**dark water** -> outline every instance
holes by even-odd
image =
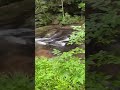
[[[34,34],[32,29],[26,28],[17,28],[15,29],[0,29],[0,72],[23,72],[31,74],[35,73],[34,72],[34,51],[35,53],[34,48]]]

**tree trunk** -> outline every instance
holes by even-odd
[[[64,16],[65,13],[64,12],[64,0],[61,0],[62,10],[62,14],[64,19],[65,14]]]

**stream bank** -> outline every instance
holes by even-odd
[[[69,38],[73,31],[72,27],[70,25],[66,26],[52,25],[48,25],[50,26],[46,26],[38,28],[35,30],[35,55],[41,57],[39,56],[44,56],[49,58],[54,57],[53,53],[52,52],[53,49],[57,49],[63,52],[64,52],[68,51],[77,47],[79,45],[69,45],[67,44],[69,40]],[[82,54],[78,56],[82,57],[86,57]],[[82,48],[80,47],[85,48],[85,46],[83,45],[78,47]],[[77,24],[76,26],[78,26]]]

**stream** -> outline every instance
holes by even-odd
[[[49,30],[44,32],[40,34],[37,34],[37,37],[34,33],[34,30],[27,28],[8,29],[0,29],[0,48],[0,62],[1,60],[0,67],[0,72],[12,72],[16,71],[21,72],[21,71],[27,73],[34,73],[34,63],[35,55],[38,56],[44,56],[50,58],[54,57],[53,53],[52,52],[53,49],[57,49],[63,52],[71,50],[71,49],[77,47],[74,45],[67,45],[68,40],[69,42],[69,37],[71,34],[73,30],[69,28],[55,28],[52,26],[50,26],[54,29],[49,28]]]
[[[76,45],[69,45],[67,44],[69,40],[69,38],[73,30],[69,28],[56,28],[52,27],[55,29],[51,29],[43,33],[42,32],[42,36],[41,34],[36,36],[35,39],[35,48],[37,53],[38,51],[37,56],[47,56],[45,55],[41,55],[44,54],[40,51],[44,51],[42,50],[46,51],[47,55],[49,53],[51,56],[50,52],[51,53],[53,49],[57,49],[63,52],[66,51],[72,50],[71,49],[76,47]]]
[[[28,73],[31,74],[29,75],[34,74],[34,53],[33,55],[34,51],[34,30],[27,28],[17,28],[15,29],[0,29],[0,48],[1,46],[0,51],[0,73],[3,72],[7,73],[12,72],[17,72],[15,71],[20,72]]]
[[[70,34],[62,34],[65,32],[60,33],[62,32],[59,32],[55,33],[55,34],[51,36],[46,38],[47,37],[40,38],[36,37],[38,38],[35,38],[35,41],[36,45],[51,46],[58,48],[64,48],[69,40],[69,38]]]
[[[66,27],[50,26],[47,31],[45,30],[44,30],[45,32],[39,34],[36,36],[35,34],[35,40],[34,37],[34,30],[27,28],[8,29],[0,29],[0,41],[3,42],[0,46],[6,48],[5,52],[8,48],[9,52],[11,50],[10,47],[9,47],[4,44],[6,44],[10,46],[10,45],[16,48],[17,45],[17,48],[21,48],[21,51],[19,52],[23,52],[26,56],[26,54],[29,55],[31,55],[34,51],[30,48],[33,48],[35,43],[35,55],[37,51],[38,52],[37,56],[42,56],[42,55],[43,54],[47,54],[43,56],[46,56],[48,54],[50,54],[51,57],[52,55],[52,51],[53,49],[57,49],[63,52],[66,51],[68,51],[76,47],[76,45],[67,45],[68,41],[69,41],[69,37],[71,34],[73,30],[69,27]],[[2,50],[1,48],[0,52],[4,51],[4,49]],[[40,32],[42,31],[40,30],[39,30]],[[12,52],[14,49],[13,47],[13,49]]]

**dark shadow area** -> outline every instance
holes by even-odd
[[[34,16],[35,8],[35,1],[33,0],[0,0],[0,90],[34,90],[34,79],[35,65],[34,67],[35,51],[34,39],[35,33],[34,35],[35,24],[34,20],[35,20]]]
[[[85,21],[86,27],[86,90],[120,90],[120,77],[119,79],[120,73],[119,71],[120,67],[120,34],[119,30],[120,22],[120,17],[119,13],[120,1],[118,0],[109,0],[103,1],[105,0],[99,1],[100,0],[95,0],[89,1],[91,0],[86,0],[86,23]]]

